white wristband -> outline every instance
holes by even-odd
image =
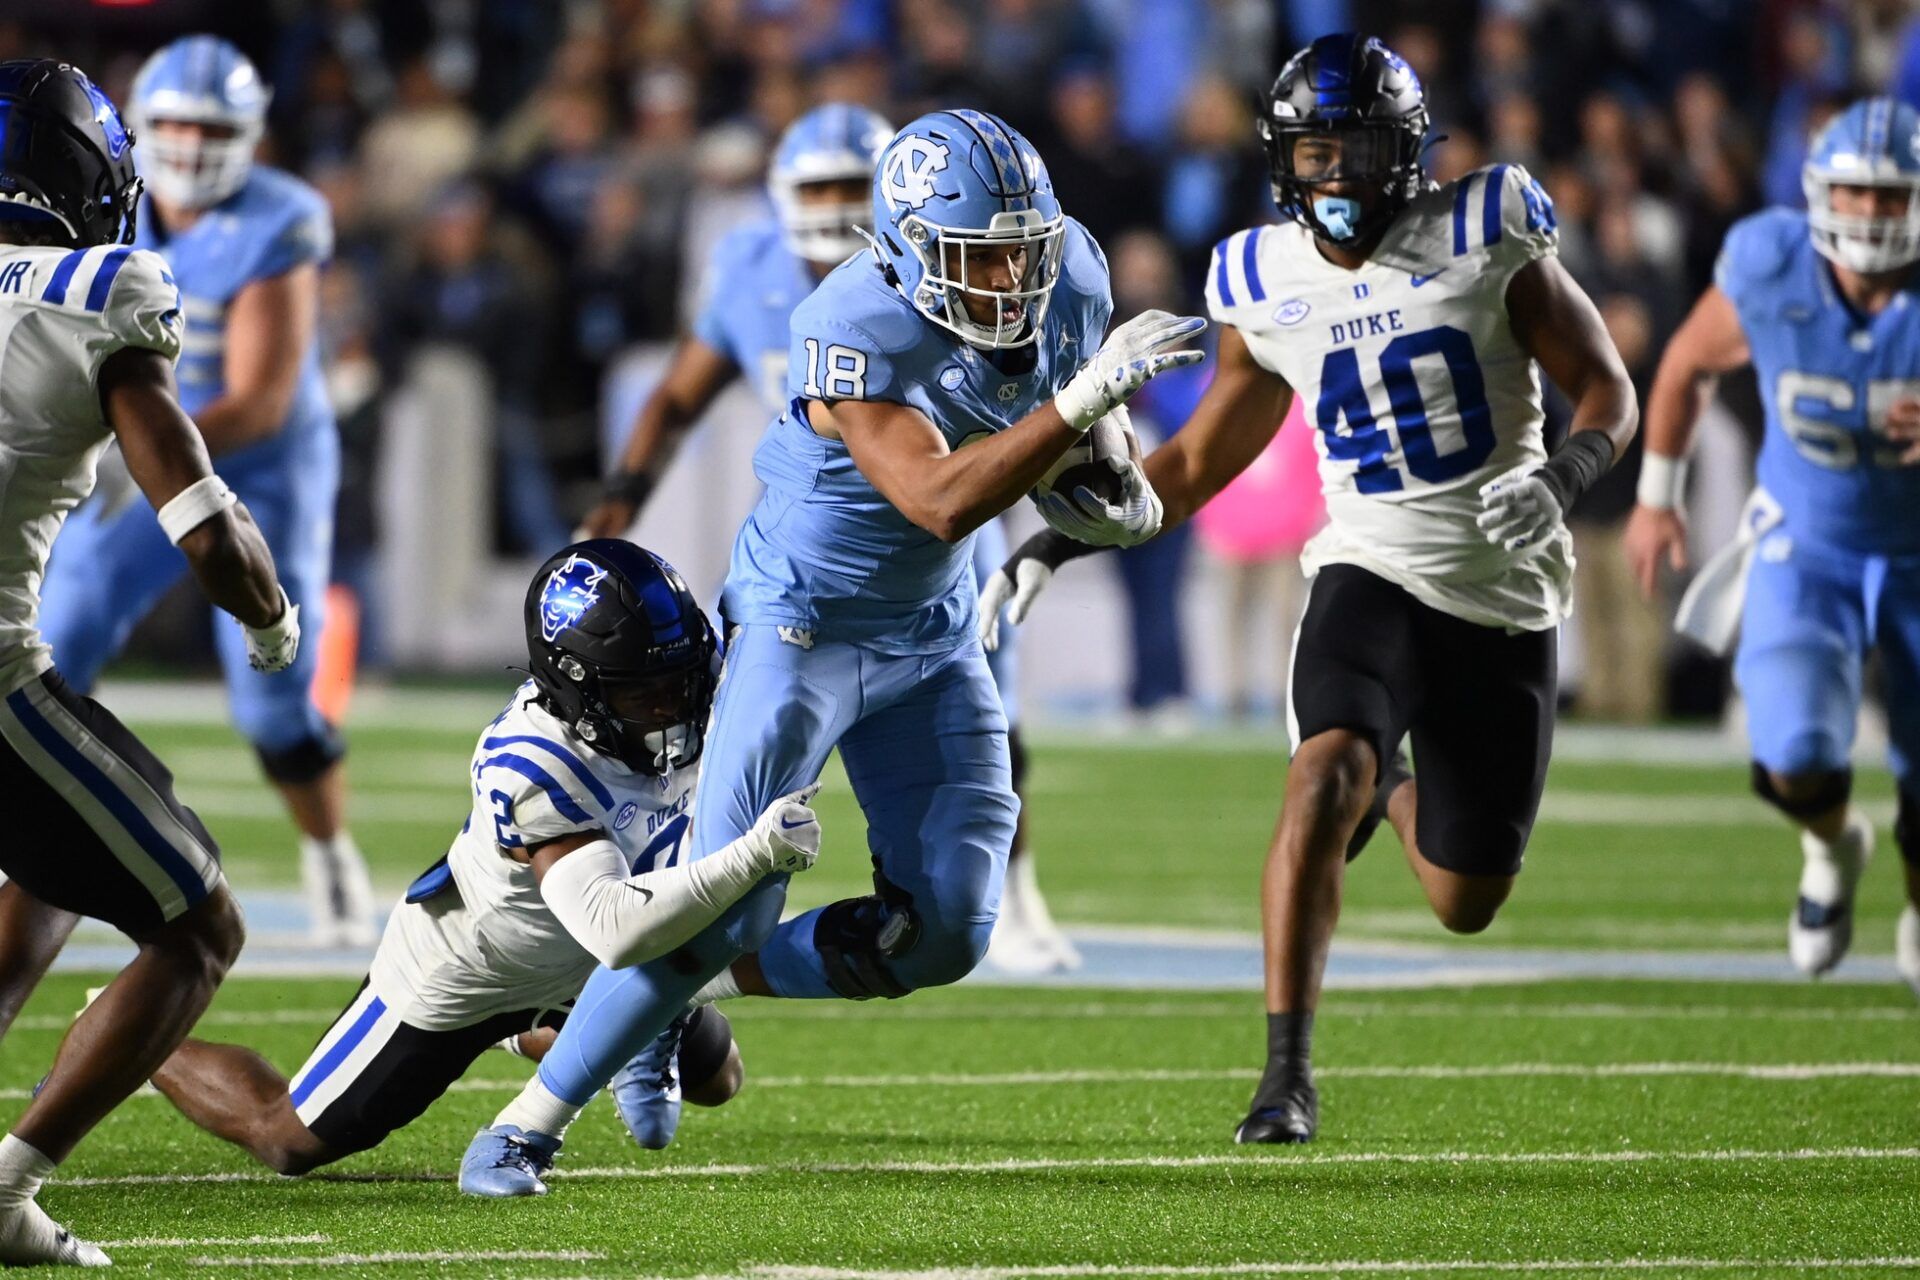
[[[235,505],[239,499],[219,475],[208,475],[180,492],[158,511],[158,519],[170,542],[176,545],[189,533],[210,518]]]
[[[1690,463],[1684,458],[1674,458],[1648,451],[1643,454],[1636,492],[1636,499],[1639,504],[1657,510],[1672,510],[1684,504]]]

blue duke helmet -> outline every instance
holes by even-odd
[[[0,221],[61,228],[58,234],[73,248],[134,242],[140,182],[133,159],[133,138],[110,99],[77,68],[51,59],[0,61]]]
[[[802,201],[801,190],[812,184],[859,181],[863,185],[871,181],[876,162],[893,133],[891,125],[875,112],[853,104],[830,103],[811,110],[794,121],[781,136],[770,167],[768,185],[788,249],[798,257],[818,263],[837,264],[862,249],[864,242],[858,228],[867,221],[869,206],[865,200],[826,203]]]
[[[559,550],[540,567],[530,584],[524,614],[530,673],[544,708],[575,731],[592,749],[644,774],[664,775],[695,763],[702,751],[719,669],[719,643],[711,625],[678,572],[655,554],[621,539],[587,539]]]
[[[978,348],[1017,348],[1037,340],[1062,266],[1066,223],[1044,164],[1030,143],[998,117],[962,108],[930,113],[905,126],[888,144],[873,178],[874,249],[902,294],[920,314]],[[992,288],[969,279],[969,250],[1003,249],[1013,270],[1010,290]],[[990,326],[973,321],[963,302],[967,295],[994,299],[996,317]]]
[[[252,64],[233,44],[212,35],[191,35],[174,41],[152,54],[135,76],[129,104],[129,117],[146,140],[141,147],[143,175],[154,194],[169,203],[196,210],[220,203],[244,185],[264,129],[271,93]],[[154,126],[161,121],[204,125],[197,135],[158,132]]]
[[[1822,255],[1842,267],[1865,273],[1892,271],[1920,259],[1920,112],[1889,97],[1872,97],[1855,103],[1828,123],[1812,144],[1802,172],[1812,241]],[[1909,193],[1904,212],[1886,217],[1841,214],[1835,210],[1832,197],[1835,186],[1887,187]]]

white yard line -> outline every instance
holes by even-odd
[[[1138,1168],[1180,1169],[1229,1166],[1242,1170],[1383,1164],[1424,1165],[1486,1165],[1786,1162],[1827,1161],[1872,1162],[1920,1160],[1920,1147],[1847,1147],[1777,1150],[1725,1149],[1666,1151],[1639,1149],[1544,1152],[1329,1152],[1314,1154],[1240,1152],[1220,1155],[1015,1159],[980,1161],[803,1162],[788,1164],[710,1164],[556,1168],[550,1176],[570,1180],[635,1179],[898,1174],[951,1175]],[[144,1174],[59,1178],[52,1185],[59,1189],[196,1184],[285,1183],[287,1179],[268,1173],[221,1172],[196,1174]],[[354,1182],[449,1182],[454,1173],[386,1174],[348,1175],[340,1180]],[[312,1180],[328,1181],[321,1173]]]
[[[259,1235],[243,1237],[143,1237],[114,1240],[88,1241],[100,1249],[161,1249],[204,1247],[228,1247],[307,1244],[325,1244],[331,1242],[331,1236],[316,1233],[300,1235]]]
[[[201,1256],[187,1259],[190,1266],[227,1266],[257,1268],[280,1267],[343,1267],[381,1264],[478,1262],[487,1261],[555,1261],[578,1262],[603,1260],[606,1254],[580,1250],[426,1250],[364,1253],[340,1253],[325,1255],[249,1256]]]
[[[1713,1271],[1752,1270],[1797,1272],[1920,1267],[1920,1257],[1882,1257],[1878,1258],[1742,1259],[1663,1258],[1503,1260],[1446,1259],[1442,1260],[1386,1259],[1300,1262],[1229,1262],[1212,1265],[1098,1264],[950,1267],[925,1270],[832,1268],[774,1265],[750,1267],[738,1277],[703,1277],[699,1280],[1047,1280],[1071,1277],[1159,1277],[1339,1275],[1369,1274],[1410,1275],[1473,1272],[1516,1273]]]

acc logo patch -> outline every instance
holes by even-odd
[[[940,386],[950,391],[956,389],[965,381],[965,372],[958,364],[944,369],[939,377]]]
[[[1296,325],[1307,316],[1311,310],[1310,305],[1301,299],[1295,298],[1282,303],[1272,314],[1273,320],[1284,326]]]
[[[599,600],[598,585],[610,571],[575,554],[564,564],[552,572],[542,592],[540,610],[542,636],[545,641],[552,643],[561,632],[577,624],[582,615]]]
[[[948,167],[949,149],[926,138],[910,135],[900,139],[883,162],[882,191],[891,206],[919,209],[936,194],[934,176]]]
[[[622,805],[618,811],[613,824],[614,830],[619,831],[626,829],[633,821],[638,814],[639,808],[636,802],[628,801]]]

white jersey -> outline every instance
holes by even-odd
[[[161,257],[149,251],[109,245],[80,250],[0,245],[0,696],[13,691],[47,671],[53,660],[37,629],[39,593],[50,548],[66,516],[93,490],[96,462],[111,435],[96,383],[105,358],[130,345],[156,350],[171,360],[178,358],[183,330],[179,293]]]
[[[1546,461],[1539,371],[1511,331],[1505,303],[1506,288],[1516,270],[1557,250],[1554,216],[1547,196],[1520,165],[1495,165],[1420,196],[1396,218],[1367,263],[1352,272],[1323,258],[1307,228],[1291,222],[1238,232],[1217,246],[1206,289],[1211,317],[1240,331],[1257,363],[1283,378],[1301,398],[1315,439],[1329,523],[1307,546],[1301,559],[1310,573],[1329,563],[1351,563],[1392,581],[1426,604],[1475,624],[1537,631],[1559,624],[1571,610],[1572,542],[1564,527],[1535,547],[1514,554],[1490,543],[1476,525],[1482,484],[1515,467]]]
[[[680,770],[665,778],[641,774],[593,750],[568,727],[536,704],[536,688],[528,681],[480,736],[470,767],[472,809],[444,863],[420,878],[389,921],[371,968],[371,986],[412,1025],[431,1030],[456,1029],[505,1011],[559,1008],[572,1000],[598,963],[550,912],[530,867],[512,854],[570,834],[597,829],[617,844],[636,875],[678,864],[686,842],[697,769]]]

